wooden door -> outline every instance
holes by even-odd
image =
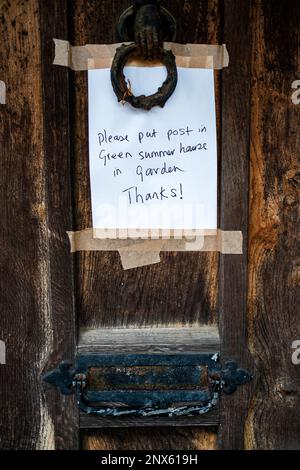
[[[177,42],[226,44],[230,55],[230,68],[216,74],[219,163],[219,226],[225,230],[243,230],[244,255],[220,255],[216,253],[163,253],[159,264],[123,272],[118,253],[86,252],[70,255],[66,231],[91,227],[91,210],[88,173],[87,74],[52,65],[54,54],[53,38],[68,39],[72,45],[115,42],[115,25],[120,14],[130,4],[130,0],[77,0],[25,1],[0,2],[0,79],[6,83],[6,105],[0,105],[1,179],[1,305],[0,338],[6,345],[6,365],[0,365],[0,447],[4,449],[186,449],[223,449],[300,448],[299,399],[300,367],[292,363],[292,342],[300,338],[300,320],[297,308],[297,282],[299,278],[297,225],[299,192],[299,172],[297,165],[300,143],[299,125],[300,107],[291,100],[292,84],[299,76],[299,46],[300,4],[296,1],[230,0],[164,1],[178,22]],[[76,343],[80,345],[86,336],[121,329],[198,328],[206,326],[220,333],[222,362],[233,358],[254,374],[254,381],[222,401],[217,420],[198,425],[141,427],[120,425],[100,429],[98,424],[81,418],[73,396],[65,396],[43,384],[42,374],[64,359],[74,360]]]

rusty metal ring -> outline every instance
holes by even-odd
[[[164,49],[161,50],[156,57],[158,59],[164,64],[167,70],[167,78],[155,94],[148,96],[143,95],[137,96],[133,95],[127,85],[123,70],[128,60],[132,57],[137,57],[139,52],[138,46],[134,43],[127,45],[123,45],[118,48],[114,57],[111,69],[111,80],[113,88],[119,102],[127,102],[136,108],[140,108],[145,110],[149,110],[156,106],[164,107],[165,103],[173,93],[176,87],[178,78],[175,56],[172,52]]]

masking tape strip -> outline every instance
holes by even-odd
[[[82,71],[97,68],[110,68],[116,50],[122,43],[106,45],[99,45],[71,46],[68,41],[58,39],[54,39],[55,47],[55,56],[53,64],[70,67],[73,71]],[[165,49],[172,50],[176,58],[176,62],[178,67],[223,69],[229,65],[229,56],[225,44],[221,45],[186,44],[168,43],[164,43]],[[143,66],[145,65],[150,66],[149,62],[133,60],[127,65]],[[153,65],[161,65],[158,61],[150,64]],[[206,57],[212,57],[212,60],[207,61]]]
[[[223,231],[219,229],[211,231],[205,231],[193,237],[188,237],[180,239],[171,238],[167,239],[122,239],[94,238],[94,229],[88,229],[76,232],[67,232],[69,238],[72,253],[80,251],[119,251],[124,270],[156,263],[160,261],[159,252],[178,251],[190,251],[219,252],[223,254],[243,254],[243,237],[241,231]]]
[[[197,68],[214,69],[214,58],[211,56],[185,57],[176,57],[176,64],[178,67],[189,68]],[[97,69],[107,68],[107,60],[98,58],[88,58],[88,70]],[[140,66],[149,67],[154,67],[161,66],[161,62],[157,61],[148,61],[131,59],[127,63],[127,65],[131,66],[135,66],[142,67]],[[109,68],[112,62],[112,58],[108,66]]]
[[[4,82],[0,80],[0,104],[6,104],[6,86]]]

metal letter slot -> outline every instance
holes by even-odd
[[[130,41],[134,40],[134,42],[128,45],[124,44],[117,49],[111,68],[111,80],[113,88],[119,102],[123,103],[127,102],[136,108],[141,108],[145,110],[149,110],[155,106],[163,107],[176,88],[177,82],[177,71],[175,57],[172,52],[164,49],[163,44],[164,40],[174,41],[176,36],[176,22],[172,15],[165,8],[161,7],[159,0],[135,0],[133,6],[126,10],[120,17],[117,29],[120,41]],[[134,57],[142,57],[145,61],[159,60],[166,66],[167,72],[167,77],[165,81],[155,94],[148,96],[134,96],[129,85],[128,89],[123,70],[128,60]]]
[[[194,353],[168,354],[79,354],[74,367],[68,362],[63,362],[55,369],[47,373],[44,377],[45,381],[59,388],[62,394],[68,395],[75,393],[80,410],[87,414],[118,417],[125,416],[166,416],[170,417],[183,416],[191,416],[207,413],[218,404],[222,392],[230,394],[236,391],[237,387],[250,381],[252,377],[247,371],[237,367],[236,361],[228,361],[223,369],[220,363],[218,354]]]

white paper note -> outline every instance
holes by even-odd
[[[118,102],[111,85],[109,69],[90,70],[88,74],[89,88],[89,149],[93,228],[105,229],[217,229],[217,154],[214,86],[214,72],[210,69],[198,69],[178,68],[178,84],[174,93],[163,108],[156,107],[149,111],[135,109],[128,104],[123,105]],[[135,95],[155,93],[157,89],[165,79],[166,72],[163,67],[125,67],[125,75],[131,81],[132,90]]]

